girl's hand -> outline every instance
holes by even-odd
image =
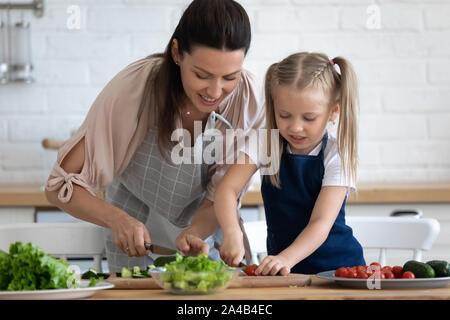
[[[271,275],[273,276],[279,273],[284,276],[290,273],[291,266],[289,264],[286,258],[280,255],[274,256],[268,255],[264,259],[255,271],[255,275]]]
[[[189,228],[181,232],[177,238],[175,242],[177,248],[182,251],[184,255],[189,256],[197,256],[203,253],[208,254],[210,248],[208,244],[199,237],[190,232]]]
[[[149,232],[143,223],[132,217],[123,210],[118,209],[117,213],[117,217],[114,218],[111,224],[111,227],[115,244],[126,254],[131,257],[136,257],[145,256],[148,254],[143,242],[151,242]]]
[[[237,230],[226,234],[224,233],[222,244],[221,244],[219,253],[221,258],[224,262],[230,266],[234,267],[238,267],[244,256],[245,250],[243,244],[243,238],[242,234],[240,230]]]

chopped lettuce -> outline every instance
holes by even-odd
[[[19,290],[61,289],[70,287],[73,288],[79,286],[73,273],[68,268],[69,264],[60,259],[57,259],[44,252],[44,250],[30,243],[24,245],[20,242],[15,242],[10,245],[9,254],[3,251],[0,252],[0,290],[14,291]]]
[[[165,264],[164,267],[167,272],[160,273],[160,280],[164,283],[166,287],[187,292],[207,292],[213,289],[225,286],[231,280],[232,274],[230,271],[235,269],[229,267],[222,261],[214,261],[209,259],[206,254],[202,254],[197,257],[185,257],[178,253],[177,252],[175,261]]]

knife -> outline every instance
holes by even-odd
[[[144,244],[145,248],[155,254],[166,255],[172,255],[177,253],[177,251],[169,248],[153,244],[148,242],[144,242]]]
[[[240,264],[238,266],[239,270],[245,274],[246,274],[246,271],[247,265],[242,262],[240,262]]]

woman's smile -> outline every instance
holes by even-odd
[[[212,106],[216,105],[216,104],[220,99],[221,98],[216,99],[208,98],[207,96],[200,94],[199,95],[200,99],[202,103],[208,106]]]

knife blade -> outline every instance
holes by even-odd
[[[246,274],[246,271],[247,265],[242,262],[240,262],[240,264],[238,266],[239,270],[245,274]]]
[[[154,244],[148,242],[144,242],[144,244],[145,248],[155,254],[166,255],[173,255],[177,253],[177,251],[169,248]]]

